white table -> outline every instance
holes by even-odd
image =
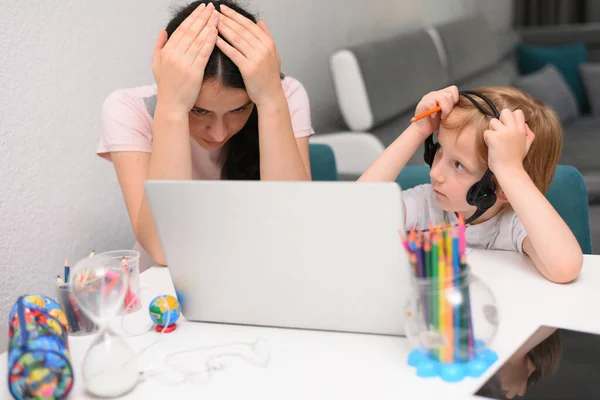
[[[479,379],[468,378],[457,384],[446,383],[439,378],[423,379],[417,377],[414,369],[405,364],[409,346],[406,339],[382,336],[210,324],[181,321],[176,331],[161,338],[160,344],[144,354],[140,361],[142,367],[162,361],[165,354],[198,346],[223,344],[233,342],[250,342],[264,337],[270,350],[270,364],[264,369],[236,359],[225,360],[225,369],[214,373],[210,382],[169,386],[150,380],[140,384],[124,399],[161,399],[184,398],[221,399],[356,399],[375,398],[379,399],[434,398],[455,399],[469,398],[522,343],[532,333],[542,324],[600,334],[600,316],[593,305],[600,304],[600,256],[585,256],[583,270],[578,281],[568,285],[559,285],[548,282],[537,272],[528,258],[509,252],[474,251],[469,254],[469,262],[476,274],[491,286],[497,298],[500,314],[500,327],[491,348],[499,354],[500,360]],[[175,294],[167,269],[157,267],[142,273],[142,285],[147,288],[143,294],[145,307],[156,294]],[[71,337],[70,342],[75,371],[79,372],[83,356],[92,339]],[[128,340],[139,350],[156,339],[157,333],[151,332]],[[78,375],[71,399],[88,399]],[[7,377],[7,355],[3,353],[0,360],[0,375]],[[0,390],[0,398],[10,398],[5,377]],[[148,322],[144,309],[130,318],[139,318],[142,325]],[[126,319],[126,327],[133,321]]]

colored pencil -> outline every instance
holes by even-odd
[[[85,322],[90,320],[88,320],[83,318],[83,316],[76,302],[71,293],[67,293],[67,296],[70,303],[72,309],[75,314],[77,325],[79,329],[84,329],[89,330],[90,328],[90,323],[92,322]]]
[[[79,284],[83,284],[87,282],[91,277],[92,273],[92,269],[90,268],[86,268],[82,273],[78,275],[77,279],[77,283]],[[89,254],[88,258],[91,258],[95,256],[95,250],[91,250],[93,251]]]
[[[418,261],[418,265],[419,267],[418,269],[419,277],[422,278],[425,276],[424,259],[423,248],[423,244],[420,238],[418,238],[416,242],[416,253]]]
[[[427,273],[426,268],[426,255],[421,237],[419,236],[417,240],[416,246],[417,256],[419,267],[419,278],[424,279]],[[430,324],[429,311],[429,302],[427,298],[427,293],[423,293],[423,288],[419,288],[420,293],[419,293],[422,304],[423,314],[423,323],[427,330]]]
[[[447,272],[445,286],[446,293],[449,295],[454,285],[453,255],[452,242],[453,231],[449,228],[446,238],[446,264]],[[448,347],[447,362],[453,362],[455,358],[454,345],[454,305],[450,303],[449,296],[446,296],[447,310],[447,322],[446,320],[448,336]]]
[[[466,229],[464,219],[464,218],[461,212],[458,216],[459,220],[458,228],[459,230],[459,251],[461,255],[465,254],[466,250],[466,235],[465,233]]]
[[[410,250],[409,244],[407,240],[404,239],[402,240],[403,246],[407,251]]]
[[[409,257],[409,261],[413,269],[413,274],[418,277],[418,273],[417,268],[418,270],[417,261],[417,257],[415,253],[414,252],[410,252],[408,256]]]
[[[67,283],[69,282],[70,274],[70,265],[68,259],[66,259],[64,265],[64,282]]]
[[[415,122],[433,114],[441,111],[441,106],[437,106],[432,109],[419,114],[411,118],[410,122]]]
[[[430,237],[427,235],[425,236],[424,251],[425,255],[424,258],[425,266],[424,273],[424,277],[430,277],[431,273],[431,250],[432,250]]]
[[[432,250],[431,241],[429,235],[425,235],[425,244],[424,248],[425,254],[425,269],[424,278],[430,278],[432,271]],[[426,304],[423,311],[427,313],[427,323],[426,328],[429,330],[434,330],[432,325],[434,316],[433,313],[432,299],[427,292],[424,297],[425,297]],[[423,290],[428,288],[420,287],[419,290]]]
[[[439,251],[438,258],[438,275],[436,293],[438,297],[438,331],[441,335],[445,343],[447,343],[448,329],[446,318],[447,314],[446,305],[445,287],[446,281],[446,268],[443,235],[438,235],[438,247]],[[442,346],[439,353],[440,361],[447,362],[447,350],[446,346]]]
[[[464,303],[464,300],[462,304],[454,305],[454,311],[453,309],[454,316],[453,320],[454,330],[454,357],[455,361],[460,361],[460,337],[461,333],[460,320],[460,310]],[[454,286],[457,290],[460,286],[459,277],[459,242],[458,237],[454,236],[452,239],[452,249],[453,253],[452,262],[454,276],[453,283]]]
[[[440,309],[439,304],[439,293],[438,289],[439,279],[439,241],[436,233],[432,246],[432,276],[431,274],[432,281],[431,285],[430,290],[432,290],[431,296],[433,312],[433,321],[434,329],[438,332],[440,331],[439,316]],[[436,358],[439,362],[439,352],[437,350],[433,352]]]
[[[118,276],[114,276],[104,290],[104,296],[107,297],[118,282],[120,280],[120,276],[116,275]],[[108,278],[108,273],[107,276]]]
[[[133,294],[130,287],[131,283],[131,279],[128,279],[128,286],[124,301],[125,309],[126,310],[127,310],[132,306],[133,298]],[[131,272],[125,256],[123,256],[121,262],[122,265],[129,275],[129,278],[131,278],[130,272]]]

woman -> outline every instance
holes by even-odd
[[[144,251],[158,264],[167,265],[143,187],[144,182],[149,179],[187,180],[191,179],[268,180],[311,180],[307,137],[313,134],[307,93],[298,81],[281,75],[279,57],[271,36],[263,21],[257,23],[254,17],[230,1],[197,1],[178,11],[165,30],[160,32],[154,51],[152,69],[156,85],[119,90],[108,96],[104,103],[102,113],[103,131],[98,151],[99,155],[113,162],[122,191],[135,235],[142,251],[142,268],[152,262]]]

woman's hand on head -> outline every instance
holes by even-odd
[[[424,96],[418,104],[415,111],[415,116],[431,110],[440,105],[441,111],[414,122],[422,136],[426,138],[439,129],[441,120],[446,119],[459,100],[459,92],[457,86],[451,86],[438,91],[433,91]]]
[[[497,173],[498,168],[522,168],[524,160],[535,138],[534,134],[529,128],[525,121],[524,113],[520,110],[512,111],[508,109],[504,109],[501,113],[500,119],[491,119],[489,125],[489,129],[484,132],[484,138],[488,148],[488,165],[492,172]]]
[[[199,95],[206,65],[215,45],[218,32],[216,28],[219,20],[219,13],[215,11],[214,7],[211,2],[208,6],[202,4],[187,17],[183,23],[178,27],[168,40],[166,31],[161,31],[155,45],[152,64],[152,69],[158,88],[158,103],[168,108],[170,112],[186,114],[191,110]]]
[[[273,100],[278,100],[283,91],[281,84],[280,69],[280,58],[273,40],[264,22],[260,20],[257,24],[222,4],[220,8],[221,16],[218,25],[218,31],[225,40],[218,36],[216,42],[217,47],[237,65],[242,75],[250,99],[259,107]]]

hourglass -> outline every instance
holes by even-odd
[[[96,396],[103,397],[118,397],[128,392],[136,385],[139,376],[136,354],[129,344],[109,327],[110,319],[116,317],[123,305],[128,287],[128,274],[122,263],[122,256],[114,254],[100,254],[93,257],[80,260],[71,270],[70,290],[80,309],[100,327],[100,332],[91,345],[84,357],[82,369],[82,378],[87,391]]]

